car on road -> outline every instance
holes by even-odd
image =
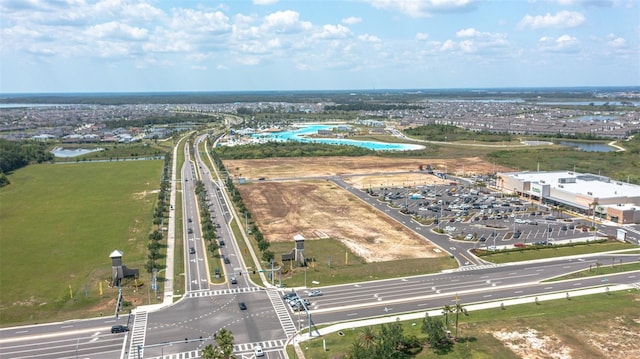
[[[314,290],[310,292],[309,293],[309,297],[313,297],[322,296],[322,292],[319,290]]]
[[[192,219],[190,218],[188,218],[188,222],[191,223],[192,223]]]
[[[195,254],[196,252],[194,247],[190,247],[189,249],[189,253],[191,254]]]
[[[255,357],[262,357],[264,356],[264,352],[262,347],[259,345],[258,345],[254,347],[254,353]]]
[[[188,234],[193,234],[193,229],[192,228],[188,228]]]
[[[236,276],[233,276],[233,274],[230,278],[231,285],[232,284],[237,284],[237,280]]]
[[[226,264],[230,264],[230,260],[229,257],[225,256],[224,257],[224,263]]]
[[[239,302],[239,309],[242,310],[246,310],[247,308],[246,304],[243,302]]]
[[[225,244],[224,240],[220,239],[219,241],[219,245],[221,246],[225,246]]]
[[[285,294],[282,296],[285,301],[289,301],[288,300],[298,296],[294,291],[293,291],[285,293]]]
[[[111,327],[111,333],[115,333],[128,332],[129,330],[129,328],[127,326],[123,325],[115,325]]]
[[[259,181],[263,181],[267,178],[263,177],[258,178]]]

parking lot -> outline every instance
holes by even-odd
[[[431,185],[411,187],[399,187],[372,189],[368,192],[380,201],[387,202],[390,207],[408,216],[425,226],[430,226],[434,230],[448,234],[452,240],[474,242],[476,248],[494,249],[508,246],[549,245],[571,241],[587,240],[593,237],[593,232],[588,229],[592,224],[588,220],[571,217],[562,213],[554,212],[543,206],[522,200],[516,197],[503,197],[501,193],[485,187],[475,187],[452,179],[447,185]]]

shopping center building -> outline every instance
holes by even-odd
[[[590,216],[594,215],[594,208],[597,217],[620,224],[627,224],[640,223],[640,186],[624,182],[613,180],[607,177],[593,174],[568,171],[561,171],[557,172],[520,172],[498,173],[497,186],[505,193],[513,193],[539,203],[551,206],[557,206]]]

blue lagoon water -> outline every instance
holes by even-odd
[[[320,130],[328,130],[340,125],[323,125],[313,124],[290,131],[286,131],[258,134],[254,134],[253,137],[269,141],[279,141],[284,142],[289,141],[308,142],[321,143],[335,145],[350,145],[369,149],[382,151],[387,150],[403,151],[424,149],[422,145],[394,143],[387,143],[371,141],[361,141],[348,139],[332,138],[318,138],[304,137],[307,135],[315,135]]]

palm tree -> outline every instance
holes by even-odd
[[[377,337],[375,332],[373,328],[372,328],[368,326],[363,329],[362,330],[361,336],[362,344],[364,348],[369,349],[373,346],[375,341]]]
[[[458,330],[459,314],[461,313],[467,316],[468,314],[467,310],[460,304],[456,303],[454,310],[456,316],[455,321],[455,333],[454,340],[458,341],[457,340],[458,334]]]
[[[222,328],[217,334],[215,340],[222,354],[221,358],[226,359],[235,359],[235,355],[233,355],[233,350],[234,340],[233,333],[224,328]]]
[[[443,308],[442,314],[445,316],[445,322],[446,330],[449,330],[449,314],[451,314],[454,312],[451,306],[449,305],[445,305]]]
[[[592,226],[593,227],[595,228],[595,224],[596,208],[599,204],[597,200],[595,198],[593,202],[589,204],[589,207],[593,206],[593,210],[592,215],[593,215]]]
[[[201,352],[201,358],[204,359],[212,359],[216,358],[216,352],[211,344],[208,344]]]

